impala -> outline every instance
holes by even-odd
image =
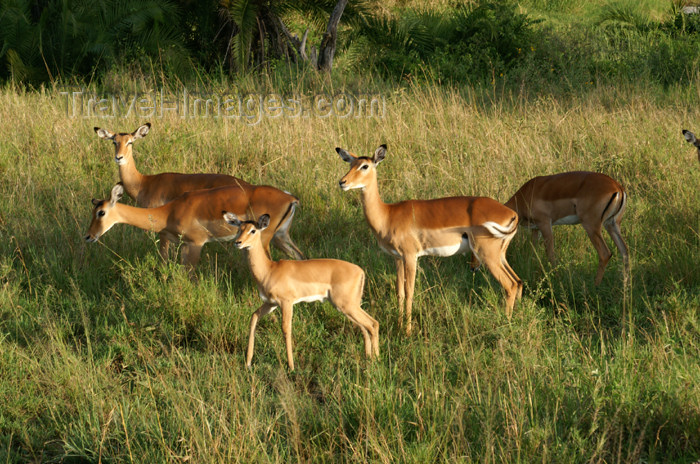
[[[134,199],[138,206],[150,208],[161,206],[190,191],[233,185],[238,187],[232,194],[246,196],[253,201],[261,201],[265,204],[250,204],[253,210],[264,210],[271,216],[273,224],[284,227],[274,230],[273,243],[289,256],[298,259],[303,259],[303,255],[290,238],[289,231],[294,208],[298,205],[298,200],[290,194],[282,195],[280,191],[269,186],[265,191],[270,193],[270,197],[262,196],[260,191],[255,195],[250,194],[256,187],[238,178],[223,174],[203,174],[162,173],[154,175],[143,175],[137,170],[133,157],[133,142],[147,135],[151,127],[150,123],[146,123],[131,133],[113,133],[105,129],[94,127],[95,131],[100,138],[111,140],[116,148],[114,158],[119,168],[120,180],[127,194]],[[160,234],[160,255],[167,260],[169,240],[165,234]],[[282,218],[288,215],[290,207],[292,211],[288,222],[281,222]]]
[[[289,370],[294,370],[292,339],[292,317],[294,304],[301,302],[328,301],[360,328],[364,337],[366,357],[370,358],[379,354],[378,336],[379,324],[361,308],[361,302],[365,279],[364,271],[355,264],[335,259],[317,259],[302,261],[281,260],[273,262],[263,248],[262,235],[268,226],[270,218],[265,214],[259,217],[257,221],[241,221],[234,213],[222,211],[225,221],[234,226],[240,228],[235,244],[238,249],[247,249],[248,260],[263,304],[252,314],[246,360],[246,365],[250,367],[253,354],[255,330],[259,319],[272,311],[279,306],[282,312],[282,330],[285,340]]]
[[[539,231],[543,236],[548,257],[551,262],[555,262],[552,226],[581,224],[588,235],[599,256],[599,265],[595,281],[596,286],[600,284],[607,264],[612,255],[602,236],[602,228],[605,228],[622,255],[626,276],[629,270],[629,256],[627,247],[620,233],[620,224],[627,202],[627,194],[621,185],[613,179],[600,173],[578,171],[545,176],[535,177],[524,184],[505,204],[518,213],[521,225],[532,229],[532,242],[536,243]]]
[[[686,130],[682,130],[682,132],[687,142],[691,143],[692,144],[697,148],[698,152],[698,161],[700,161],[700,141],[698,140],[693,132]]]
[[[406,333],[411,332],[411,314],[418,257],[426,255],[449,256],[471,249],[479,260],[484,263],[506,292],[506,314],[510,319],[515,302],[522,294],[522,283],[506,260],[506,250],[517,229],[518,218],[515,212],[494,200],[486,197],[454,197],[429,200],[408,200],[393,204],[385,204],[379,196],[376,166],[384,160],[388,148],[382,144],[375,152],[373,157],[358,157],[340,148],[335,148],[341,158],[350,164],[350,170],[339,182],[341,190],[361,189],[364,214],[382,249],[395,257],[397,269],[397,294],[399,306],[399,322],[403,326],[404,304],[406,315]]]
[[[268,186],[257,186],[242,193],[238,186],[232,185],[211,189],[188,192],[165,205],[153,208],[140,208],[118,203],[124,192],[123,184],[119,183],[113,187],[109,200],[92,200],[94,207],[92,220],[85,238],[86,242],[95,242],[115,224],[124,223],[146,230],[153,231],[173,242],[182,242],[182,262],[188,269],[191,276],[194,268],[199,262],[203,245],[210,241],[228,241],[235,237],[238,229],[232,228],[221,219],[221,211],[227,209],[246,217],[255,217],[262,212],[261,208],[269,207],[273,208],[285,201],[295,205],[296,200],[288,194]],[[269,253],[269,243],[273,239],[274,231],[288,227],[294,213],[294,208],[290,206],[285,215],[268,231],[261,234],[263,249]],[[279,197],[290,196],[292,200]]]

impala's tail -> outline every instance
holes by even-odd
[[[513,215],[509,222],[505,225],[490,221],[485,222],[481,225],[491,234],[496,238],[502,239],[510,237],[516,233],[517,229],[518,222],[518,218],[517,214],[513,214]]]
[[[625,209],[627,201],[627,196],[626,192],[622,191],[620,192],[615,192],[612,196],[602,213],[601,220],[604,223],[609,223],[615,221],[617,221],[619,216],[622,215]],[[615,213],[610,214],[613,210]],[[615,205],[618,208],[614,208]]]

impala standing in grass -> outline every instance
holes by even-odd
[[[238,187],[232,185],[210,189],[188,192],[162,206],[154,208],[140,208],[118,203],[124,192],[123,184],[119,183],[113,187],[109,200],[92,200],[94,207],[92,220],[85,238],[86,242],[95,242],[115,224],[124,223],[146,230],[155,232],[174,242],[182,242],[182,262],[192,277],[194,268],[199,262],[203,245],[211,241],[227,241],[233,239],[237,233],[237,229],[226,224],[221,217],[221,210],[234,211],[244,217],[256,217],[267,207],[275,208],[280,202],[279,196],[288,195],[271,187],[259,186],[246,190],[245,194],[240,194]],[[294,210],[291,206],[286,215],[276,219],[276,223],[261,235],[263,249],[269,254],[269,244],[273,237],[274,231],[281,228],[280,223],[289,223]]]
[[[131,133],[114,133],[97,127],[93,128],[99,137],[113,142],[115,149],[114,158],[119,167],[119,175],[125,191],[141,207],[151,208],[161,206],[187,192],[225,186],[236,186],[228,191],[230,195],[248,198],[255,202],[263,200],[261,204],[251,203],[252,210],[263,210],[271,216],[271,221],[275,228],[272,242],[289,256],[298,259],[303,259],[303,255],[289,236],[289,229],[298,201],[294,196],[270,187],[265,190],[270,195],[262,198],[260,190],[255,196],[251,193],[257,187],[230,175],[202,173],[197,174],[163,173],[152,175],[141,174],[136,168],[133,156],[133,142],[147,136],[150,129],[150,123],[146,123]],[[166,233],[160,233],[160,255],[167,260],[169,240]]]
[[[627,201],[627,194],[621,185],[613,179],[601,173],[578,171],[533,178],[527,182],[506,202],[506,206],[516,211],[520,217],[520,225],[531,228],[533,244],[537,241],[539,231],[543,236],[548,257],[551,262],[555,262],[552,226],[581,224],[588,235],[599,256],[599,265],[595,280],[596,285],[600,284],[607,264],[612,255],[601,234],[604,226],[623,258],[625,279],[629,272],[629,253],[620,231],[620,225]]]
[[[246,249],[251,271],[257,283],[259,293],[264,303],[252,314],[246,360],[246,365],[250,367],[253,354],[255,330],[258,320],[280,306],[282,313],[282,330],[285,340],[289,370],[294,370],[292,339],[292,317],[294,304],[301,302],[328,301],[361,329],[365,343],[365,353],[367,357],[377,356],[379,352],[378,338],[379,324],[361,308],[361,302],[365,279],[364,271],[357,265],[344,261],[333,259],[317,259],[302,261],[281,260],[276,262],[272,261],[264,250],[261,238],[269,223],[269,215],[263,215],[256,221],[242,221],[234,214],[223,211],[224,219],[230,224],[241,229],[234,244],[240,249]]]
[[[495,200],[484,197],[453,197],[428,200],[408,200],[392,204],[385,204],[380,197],[377,182],[377,166],[384,160],[387,149],[386,145],[381,145],[372,157],[358,157],[340,148],[335,148],[341,158],[350,164],[350,170],[339,182],[341,190],[361,189],[364,214],[382,249],[395,257],[397,269],[397,292],[399,307],[400,323],[403,324],[405,303],[405,329],[408,334],[411,330],[411,314],[418,257],[428,255],[444,257],[467,252],[470,248],[506,291],[506,315],[510,319],[516,299],[520,298],[523,284],[506,260],[506,250],[517,229],[518,219],[515,212]]]

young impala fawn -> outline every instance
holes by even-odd
[[[532,229],[532,242],[536,243],[539,231],[542,234],[549,260],[554,264],[555,260],[552,226],[581,224],[588,235],[599,256],[599,265],[595,280],[596,285],[600,284],[607,264],[612,255],[602,236],[602,228],[604,227],[616,245],[623,259],[625,279],[629,272],[629,253],[620,231],[620,225],[627,201],[627,194],[618,182],[604,174],[579,171],[536,177],[526,183],[504,204],[518,213],[521,225]]]
[[[86,242],[95,242],[115,224],[123,223],[158,233],[173,242],[182,242],[182,262],[187,268],[190,275],[194,277],[193,269],[199,262],[203,245],[210,241],[228,241],[235,237],[237,230],[228,225],[221,218],[221,211],[225,209],[234,211],[242,216],[255,218],[265,206],[275,207],[279,202],[277,196],[286,194],[270,187],[259,186],[247,191],[250,196],[240,194],[237,186],[228,186],[211,189],[188,192],[162,206],[154,208],[140,208],[118,203],[124,192],[123,184],[119,183],[113,187],[109,200],[92,200],[94,206],[92,220],[85,238]],[[274,231],[286,227],[278,223],[261,234],[263,250],[269,254],[269,243],[273,239]],[[294,213],[294,208],[290,206],[286,215],[278,219],[283,223],[289,223]]]
[[[172,173],[162,173],[154,175],[144,175],[137,170],[133,156],[133,142],[147,136],[151,127],[150,123],[146,123],[131,133],[113,133],[108,130],[95,127],[95,131],[99,137],[113,142],[115,149],[114,159],[119,167],[120,178],[126,192],[141,207],[152,208],[164,205],[186,192],[226,186],[237,186],[228,193],[249,198],[253,201],[251,208],[255,210],[265,210],[271,217],[271,221],[276,226],[272,242],[287,255],[296,259],[304,259],[303,255],[291,239],[289,232],[294,208],[298,205],[298,200],[293,196],[268,186],[269,197],[262,198],[263,204],[256,204],[262,195],[258,191],[256,196],[251,193],[257,187],[231,175],[203,173],[192,174]],[[169,242],[167,234],[160,234],[160,255],[167,260]],[[289,221],[282,221],[282,217],[289,217]],[[292,214],[288,214],[291,207]]]
[[[269,216],[265,214],[259,217],[257,221],[242,221],[233,213],[222,211],[225,221],[234,226],[241,228],[234,244],[237,248],[247,250],[248,261],[263,303],[253,314],[251,319],[246,361],[246,365],[250,367],[253,355],[255,330],[259,319],[272,311],[279,306],[282,312],[282,330],[285,340],[289,370],[294,370],[292,339],[292,317],[294,304],[301,302],[328,301],[360,328],[364,337],[366,357],[370,358],[379,354],[378,333],[380,324],[361,308],[361,302],[365,279],[364,271],[357,265],[344,261],[333,259],[315,259],[303,261],[292,261],[286,260],[272,261],[264,249],[261,236],[269,225]]]
[[[380,197],[377,182],[377,166],[384,160],[387,150],[386,145],[381,145],[372,157],[358,157],[340,148],[335,148],[341,158],[350,164],[350,171],[338,182],[342,190],[361,189],[364,214],[382,249],[395,257],[397,269],[397,291],[401,324],[403,323],[404,301],[406,314],[406,333],[411,332],[411,314],[418,257],[428,255],[445,257],[471,250],[486,266],[506,292],[506,315],[510,319],[516,299],[520,298],[523,284],[506,260],[506,250],[517,229],[518,218],[514,211],[492,199],[484,197],[453,197],[428,200],[408,200],[392,204],[385,204]]]

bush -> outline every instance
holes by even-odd
[[[532,27],[536,22],[524,14],[518,12],[515,4],[509,1],[479,0],[472,4],[449,10],[443,13],[407,11],[395,18],[370,18],[358,35],[364,40],[366,56],[356,62],[366,63],[368,59],[385,75],[403,77],[414,75],[427,69],[436,79],[450,81],[465,81],[486,79],[495,74],[503,74],[513,67],[533,49],[534,32]]]

